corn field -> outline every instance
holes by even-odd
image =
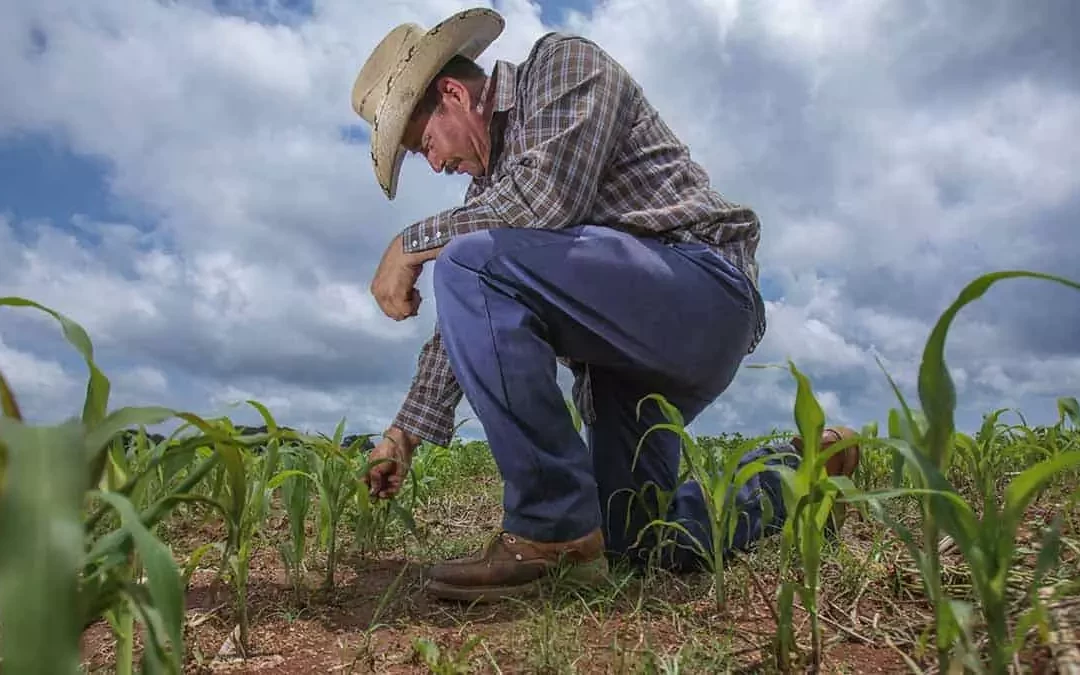
[[[360,478],[368,471],[372,436],[345,436],[345,420],[328,436],[284,428],[261,402],[247,401],[265,423],[256,429],[161,406],[110,408],[110,379],[96,365],[91,338],[75,320],[25,298],[0,298],[4,311],[38,311],[51,316],[87,366],[83,409],[55,425],[31,425],[20,415],[19,394],[0,376],[0,673],[209,672],[225,661],[238,668],[270,653],[270,631],[253,636],[270,618],[250,608],[272,606],[285,617],[280,626],[301,625],[303,612],[350,611],[349,593],[365,593],[364,617],[338,626],[320,664],[337,672],[466,672],[712,672],[750,667],[750,672],[860,672],[859,657],[832,671],[830,651],[843,640],[891,657],[895,672],[974,673],[1036,672],[1032,654],[1057,655],[1052,605],[1076,595],[1080,573],[1080,404],[1063,391],[1053,425],[1029,426],[1017,410],[989,410],[980,428],[968,434],[955,427],[956,394],[944,356],[949,328],[960,311],[1002,280],[1027,277],[1080,289],[1075,281],[1026,272],[1006,272],[980,277],[963,289],[929,334],[919,366],[917,400],[909,400],[883,369],[898,402],[855,438],[823,449],[817,441],[828,422],[807,377],[792,362],[785,366],[794,386],[793,421],[806,446],[796,470],[752,464],[735,473],[741,454],[785,434],[717,439],[690,435],[677,411],[658,395],[641,402],[661,407],[668,421],[648,433],[678,433],[684,446],[684,478],[698,480],[707,497],[715,544],[698,552],[710,563],[694,594],[673,590],[688,582],[614,574],[609,588],[559,591],[484,631],[484,609],[416,607],[419,583],[408,562],[373,583],[340,581],[388,559],[468,553],[497,515],[467,516],[498,505],[498,493],[480,489],[498,480],[483,444],[455,440],[451,447],[420,447],[401,493],[391,500],[373,500]],[[724,549],[738,521],[730,497],[754,472],[780,470],[786,521],[762,557],[728,559]],[[746,613],[751,593],[769,628],[738,648],[730,634],[721,650],[670,637],[706,626],[720,637]],[[826,475],[825,461],[852,443],[862,447],[863,463],[851,479]],[[220,653],[209,653],[192,640],[213,616],[228,636]],[[875,595],[905,618],[866,617],[862,598]],[[256,573],[271,561],[280,587],[269,600]],[[192,614],[194,587],[208,592],[214,612]],[[93,633],[109,657],[92,668],[86,644]],[[619,622],[641,627],[632,638],[604,631]],[[178,424],[167,437],[147,434],[147,428],[167,422]],[[679,525],[657,519],[650,527],[672,533]]]

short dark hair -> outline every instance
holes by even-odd
[[[434,113],[440,101],[440,97],[437,87],[438,82],[441,78],[450,77],[467,83],[478,82],[486,76],[485,70],[473,61],[457,53],[447,62],[433,78],[422,97],[415,106],[413,113],[414,115]]]

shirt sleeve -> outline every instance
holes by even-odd
[[[586,214],[595,197],[602,172],[606,164],[636,86],[628,73],[599,47],[583,37],[558,36],[543,45],[526,76],[525,92],[520,101],[522,121],[505,171],[495,183],[464,205],[446,210],[406,227],[402,237],[406,254],[443,246],[456,235],[489,228],[510,227],[555,229],[574,224]]]
[[[454,376],[438,330],[422,347],[418,361],[417,371],[405,400],[394,420],[393,425],[432,443],[444,447],[448,447],[452,439],[455,410],[462,397],[462,391]]]

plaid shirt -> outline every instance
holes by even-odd
[[[677,241],[709,243],[745,272],[756,289],[759,278],[755,256],[759,240],[759,222],[753,210],[728,202],[709,187],[707,175],[661,119],[630,75],[594,43],[580,37],[551,33],[539,39],[524,62],[517,65],[498,60],[494,68],[493,159],[489,173],[471,182],[463,205],[435,214],[403,230],[405,252],[418,252],[445,245],[453,236],[492,227],[559,228],[585,223],[605,225],[637,234]],[[393,425],[444,447],[451,442],[455,410],[462,396],[437,330],[420,351],[417,374]],[[561,361],[574,370],[574,401],[587,424],[594,419],[586,365]],[[766,329],[758,296],[759,320],[751,351],[755,349]]]

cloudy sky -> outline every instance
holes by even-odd
[[[407,389],[419,348],[433,327],[435,308],[429,300],[417,318],[399,324],[381,315],[367,291],[378,258],[393,235],[413,220],[461,202],[465,179],[434,176],[420,158],[407,161],[397,201],[384,200],[371,170],[365,128],[349,107],[349,88],[362,61],[387,30],[405,20],[428,26],[470,4],[452,0],[95,0],[0,1],[0,294],[29,297],[70,315],[88,329],[114,387],[113,405],[160,404],[255,422],[250,409],[228,407],[251,396],[269,405],[283,424],[329,431],[344,416],[351,431],[378,431],[388,424]],[[856,425],[881,419],[895,402],[876,358],[913,397],[917,364],[930,326],[967,281],[986,271],[1018,267],[1080,277],[1080,143],[1080,51],[1070,29],[1080,24],[1080,11],[1071,0],[869,0],[740,2],[736,0],[499,1],[508,29],[481,61],[519,60],[546,30],[576,31],[597,41],[627,67],[727,197],[754,206],[764,223],[760,260],[770,326],[766,340],[747,363],[774,364],[790,358],[811,377],[831,420]],[[1012,281],[997,287],[959,317],[947,351],[958,384],[960,424],[970,427],[991,407],[1018,406],[1032,421],[1052,421],[1057,396],[1080,395],[1080,294],[1042,282]],[[30,418],[53,422],[79,413],[86,372],[54,324],[25,309],[0,308],[0,366]],[[702,433],[790,428],[794,386],[786,372],[749,369],[693,427]],[[432,298],[428,272],[421,293]]]

